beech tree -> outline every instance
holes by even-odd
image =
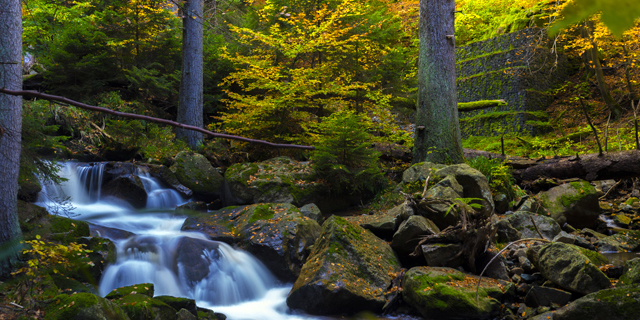
[[[19,171],[21,143],[22,97],[0,94],[0,279],[9,276],[14,260],[18,257],[15,242],[19,240],[21,235],[17,214],[18,177]],[[22,43],[21,0],[0,0],[0,52],[0,86],[14,90],[20,90],[22,85]]]
[[[426,161],[438,163],[462,163],[464,159],[458,118],[455,65],[455,45],[454,30],[455,0],[419,0],[419,47],[418,82],[418,100],[414,134],[415,138],[413,154],[414,163]]]
[[[187,0],[183,8],[183,56],[182,73],[180,87],[179,108],[178,110],[177,121],[184,124],[199,127],[203,127],[203,23],[202,19],[203,11],[203,5],[202,0]],[[202,143],[203,137],[200,132],[178,128],[176,132],[176,137],[180,139],[185,139],[191,148],[196,148]]]

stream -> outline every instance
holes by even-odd
[[[51,199],[68,199],[68,203],[73,206],[69,213],[73,219],[88,221],[93,232],[114,242],[117,249],[117,262],[106,267],[99,285],[99,294],[104,297],[115,288],[142,283],[154,283],[155,295],[168,295],[194,299],[199,307],[208,308],[225,315],[230,319],[242,320],[263,319],[283,320],[306,319],[327,319],[292,313],[286,305],[286,298],[292,285],[280,283],[262,263],[248,253],[235,249],[225,243],[209,240],[206,235],[195,232],[186,232],[179,230],[187,217],[174,214],[174,208],[189,201],[139,168],[134,172],[142,181],[148,196],[146,208],[138,211],[120,200],[101,196],[105,163],[87,163],[67,162],[62,164],[59,175],[68,180],[60,185],[45,184],[38,200],[39,205],[49,208],[56,206]],[[186,240],[196,240],[204,248],[199,257],[208,263],[208,274],[199,281],[189,281],[185,263],[179,257],[181,249],[180,244]]]

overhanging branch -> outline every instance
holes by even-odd
[[[0,93],[18,96],[27,96],[39,98],[47,100],[61,102],[78,107],[83,109],[105,113],[125,118],[143,120],[156,123],[197,131],[210,136],[214,137],[241,141],[256,144],[260,144],[272,147],[281,148],[311,150],[315,150],[315,147],[302,145],[288,144],[278,144],[262,140],[252,139],[244,137],[214,132],[197,127],[183,124],[174,121],[162,119],[141,115],[116,111],[101,107],[89,105],[60,96],[51,95],[34,91],[22,90],[11,90],[0,88]]]

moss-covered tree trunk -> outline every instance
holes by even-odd
[[[0,94],[0,279],[10,275],[11,268],[18,252],[14,250],[21,235],[17,214],[17,202],[18,180],[21,146],[22,97]],[[22,90],[22,49],[21,0],[0,0],[0,87],[12,90]]]
[[[460,163],[464,161],[461,143],[461,139],[457,109],[455,62],[454,17],[455,0],[420,0],[419,31],[419,41],[418,100],[416,117],[415,144],[413,154],[414,163],[425,161],[440,163]]]
[[[182,48],[183,60],[179,99],[179,107],[178,111],[177,122],[198,127],[203,127],[203,23],[202,19],[203,13],[203,5],[202,0],[189,0],[185,2],[183,10],[183,42]],[[203,137],[202,133],[186,129],[178,128],[175,133],[178,138],[186,140],[190,147],[195,149],[202,143]]]

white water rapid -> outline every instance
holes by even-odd
[[[189,201],[174,190],[163,187],[158,180],[139,170],[134,173],[141,178],[148,195],[146,210],[136,210],[121,201],[101,196],[105,163],[63,163],[60,175],[68,180],[61,185],[45,185],[39,199],[39,204],[51,209],[55,206],[51,199],[69,197],[69,203],[74,207],[70,213],[74,219],[83,220],[93,224],[92,229],[103,237],[112,240],[117,248],[117,262],[107,267],[100,282],[99,292],[103,297],[115,288],[142,283],[154,283],[155,295],[168,295],[195,299],[198,305],[224,314],[231,320],[282,320],[311,319],[307,316],[290,314],[285,301],[291,286],[280,284],[260,262],[248,253],[236,250],[223,243],[209,240],[204,234],[179,231],[186,217],[175,215],[173,208]],[[187,255],[185,243],[197,248],[195,254]],[[196,260],[205,267],[193,271]],[[193,272],[203,275],[197,280],[193,281]]]

